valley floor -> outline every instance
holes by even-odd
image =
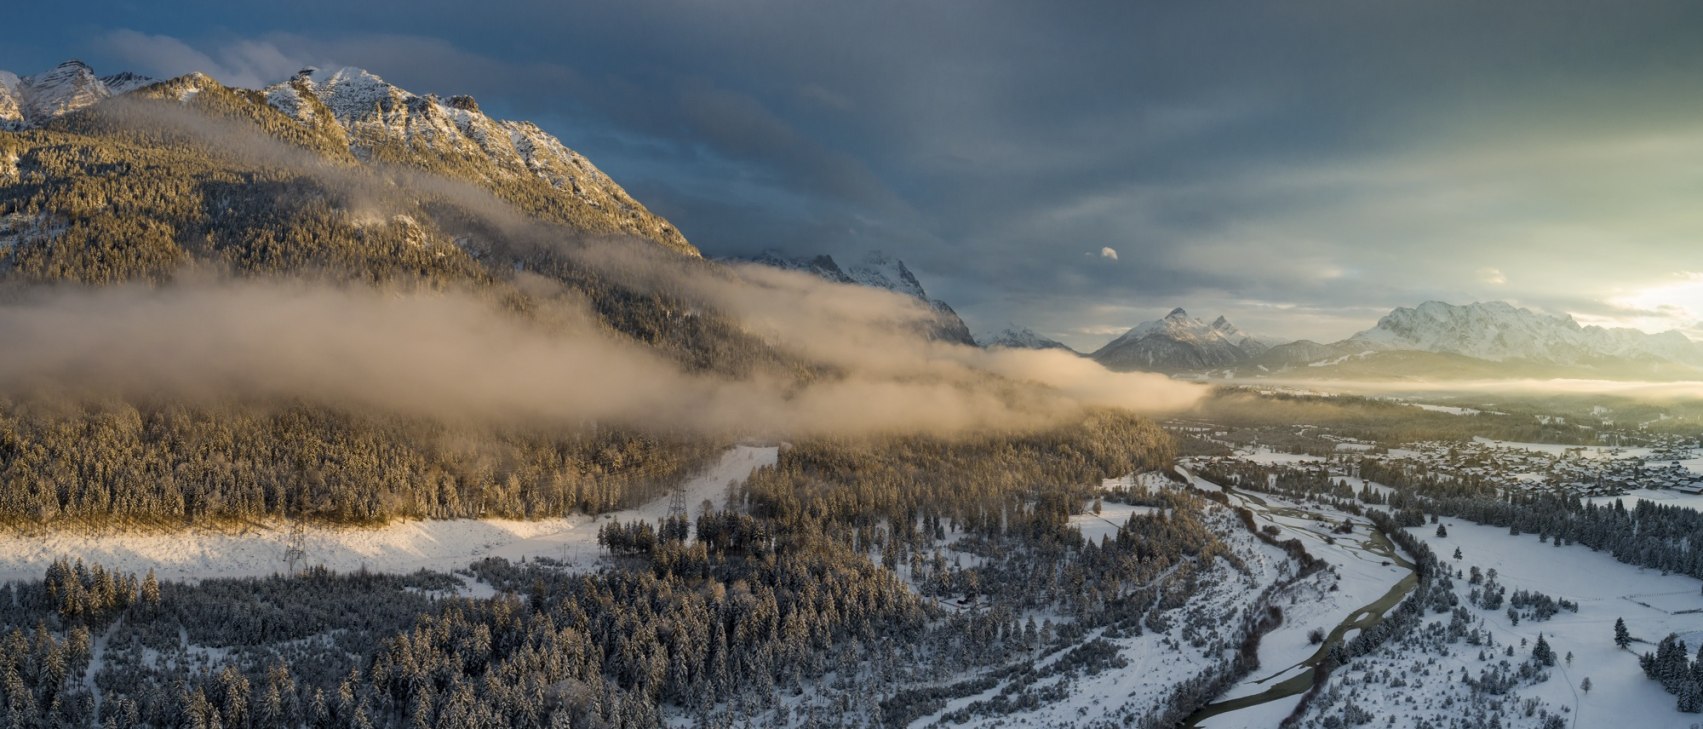
[[[596,540],[598,523],[609,519],[657,521],[668,514],[671,497],[662,497],[641,507],[590,518],[580,515],[532,521],[497,519],[413,520],[373,528],[304,526],[300,542],[305,554],[297,568],[321,566],[337,572],[367,571],[400,574],[426,570],[450,573],[489,556],[516,560],[546,557],[590,569],[602,558]],[[122,572],[142,574],[152,569],[161,580],[184,581],[230,577],[258,577],[289,572],[285,551],[291,539],[289,524],[273,521],[236,528],[197,528],[179,532],[91,533],[61,530],[38,533],[0,533],[0,582],[40,580],[50,564],[58,558],[78,559]],[[705,499],[721,505],[730,483],[743,481],[755,468],[776,463],[777,447],[737,446],[724,453],[720,460],[685,484],[685,503],[693,514]]]

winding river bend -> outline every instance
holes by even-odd
[[[1212,725],[1203,723],[1211,718],[1305,693],[1313,686],[1318,676],[1318,667],[1331,648],[1349,639],[1351,631],[1364,631],[1376,625],[1417,585],[1418,579],[1414,564],[1405,558],[1381,530],[1372,527],[1370,535],[1359,544],[1366,553],[1381,557],[1407,570],[1407,574],[1377,599],[1350,612],[1331,630],[1315,652],[1299,662],[1273,671],[1263,668],[1254,676],[1249,676],[1225,693],[1231,693],[1248,686],[1267,686],[1263,691],[1208,704],[1186,719],[1182,726],[1193,729]],[[1270,521],[1273,514],[1324,521],[1327,517],[1297,509],[1273,506],[1257,496],[1221,486],[1226,493],[1240,500],[1258,516]]]

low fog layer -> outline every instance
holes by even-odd
[[[1650,381],[1564,378],[1548,379],[1524,379],[1413,381],[1290,380],[1260,380],[1257,384],[1267,384],[1313,392],[1334,392],[1368,395],[1473,395],[1504,396],[1609,396],[1656,403],[1684,400],[1703,400],[1703,381]]]
[[[44,383],[167,397],[281,397],[437,418],[582,424],[595,421],[740,434],[947,432],[980,427],[1032,427],[1072,417],[1085,405],[1108,404],[1145,410],[1186,408],[1203,390],[1156,376],[1114,374],[1073,356],[1049,352],[994,352],[924,341],[888,330],[888,320],[907,310],[901,296],[792,279],[781,292],[809,305],[772,320],[780,337],[805,329],[804,318],[827,311],[840,313],[818,321],[820,335],[788,340],[843,373],[805,386],[766,378],[734,379],[687,373],[654,352],[605,332],[582,309],[555,316],[549,328],[521,320],[477,297],[454,294],[399,294],[298,283],[183,284],[164,288],[41,289],[0,307],[0,381],[17,388]],[[988,376],[989,372],[1044,385],[1020,385]]]

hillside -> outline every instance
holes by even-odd
[[[631,262],[683,277],[715,274],[671,224],[649,212],[588,161],[530,124],[491,120],[464,96],[446,101],[413,95],[356,69],[302,74],[263,90],[230,89],[199,73],[158,82],[126,74],[102,77],[70,61],[45,74],[0,79],[0,200],[0,325],[14,343],[8,373],[66,344],[40,321],[80,319],[89,339],[46,375],[14,376],[0,396],[0,521],[121,520],[169,524],[286,514],[344,522],[382,521],[393,517],[528,516],[607,510],[652,493],[714,454],[716,437],[620,421],[589,429],[486,419],[447,421],[417,407],[374,407],[313,394],[304,363],[266,377],[227,376],[259,383],[300,376],[304,387],[220,386],[220,395],[205,398],[188,383],[150,392],[114,378],[144,377],[141,361],[127,373],[112,353],[129,346],[145,361],[155,349],[137,327],[165,327],[160,336],[194,336],[197,331],[156,317],[195,320],[207,347],[260,325],[249,346],[258,368],[279,360],[287,346],[317,346],[337,336],[376,355],[388,346],[385,332],[362,333],[363,310],[313,325],[315,302],[362,308],[410,297],[532,338],[582,331],[677,369],[726,377],[812,378],[820,368],[776,349],[688,291],[664,289],[629,273]],[[461,336],[457,320],[434,322],[420,309],[402,316],[445,337]],[[158,364],[153,378],[209,369],[205,361]],[[253,307],[227,310],[228,333],[214,334],[205,306]],[[265,327],[302,330],[297,345],[267,334]]]

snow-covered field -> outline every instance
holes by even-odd
[[[1505,659],[1516,665],[1525,659],[1540,632],[1559,657],[1546,682],[1512,688],[1513,706],[1534,698],[1578,727],[1620,726],[1680,729],[1696,725],[1700,717],[1676,711],[1674,698],[1643,675],[1636,658],[1669,632],[1677,632],[1693,647],[1703,635],[1703,599],[1698,580],[1631,566],[1579,545],[1558,546],[1541,542],[1536,535],[1510,536],[1506,530],[1446,518],[1447,537],[1438,537],[1432,525],[1409,530],[1431,545],[1445,564],[1464,573],[1472,566],[1497,571],[1497,580],[1510,591],[1531,590],[1580,603],[1577,614],[1564,610],[1548,620],[1512,622],[1505,612],[1468,607],[1481,628],[1495,640],[1489,663],[1479,660],[1480,647],[1459,642],[1419,655],[1387,645],[1333,673],[1330,686],[1375,716],[1403,716],[1410,723],[1428,717],[1439,727],[1460,716],[1464,706],[1482,706],[1458,677],[1463,668],[1475,676],[1490,663]],[[1636,642],[1630,651],[1618,649],[1611,639],[1616,618],[1624,618]],[[1518,708],[1503,716],[1504,726],[1535,726],[1537,721]],[[1454,580],[1464,605],[1470,586],[1464,576]],[[1341,709],[1335,705],[1309,713],[1314,721]],[[1392,687],[1385,676],[1406,676],[1405,687]],[[1506,645],[1516,646],[1513,659],[1502,655]],[[1579,688],[1587,676],[1593,686],[1588,693]],[[1448,615],[1431,614],[1429,621],[1447,621]],[[1451,556],[1457,547],[1463,555],[1459,561]]]
[[[1239,449],[1235,452],[1237,457],[1244,458],[1265,465],[1290,465],[1320,463],[1326,461],[1323,457],[1275,451],[1263,446]]]
[[[1080,530],[1084,537],[1091,542],[1098,542],[1105,538],[1114,536],[1123,525],[1134,515],[1145,515],[1153,513],[1158,509],[1151,507],[1107,502],[1102,505],[1101,513],[1095,514],[1091,512],[1075,515],[1070,518],[1069,523]]]
[[[530,521],[502,519],[405,521],[374,528],[307,527],[304,537],[305,557],[299,566],[323,566],[336,571],[370,570],[375,572],[408,573],[424,569],[449,572],[486,557],[522,558],[545,557],[565,560],[581,568],[592,568],[600,557],[596,542],[597,520],[658,520],[668,514],[671,499],[666,495],[643,506],[594,518],[579,515]],[[161,579],[187,581],[220,577],[264,576],[288,571],[284,557],[288,525],[274,522],[238,528],[198,528],[177,532],[81,533],[62,531],[0,534],[0,581],[40,580],[49,564],[57,558],[78,558],[124,572],[141,574],[152,568]],[[757,467],[776,463],[776,447],[739,446],[728,450],[715,464],[686,483],[686,505],[694,512],[703,500],[721,503],[730,482],[741,482]]]
[[[1141,635],[1106,635],[1103,630],[1092,631],[1083,641],[1103,638],[1114,645],[1127,666],[1068,679],[1068,697],[1014,710],[974,716],[966,722],[946,721],[944,726],[1009,727],[1123,726],[1120,711],[1139,716],[1158,709],[1179,687],[1222,668],[1233,647],[1223,653],[1191,645],[1184,627],[1191,622],[1231,630],[1244,614],[1261,608],[1261,594],[1294,573],[1295,564],[1285,553],[1252,537],[1231,511],[1210,503],[1204,505],[1208,526],[1249,568],[1242,573],[1223,560],[1214,560],[1197,593],[1182,607],[1167,614],[1173,622],[1166,632],[1143,631]],[[1134,514],[1151,513],[1154,509],[1106,501],[1099,516],[1081,513],[1071,519],[1091,541],[1112,534]],[[1000,695],[1009,682],[1002,680],[986,691],[952,700],[939,710],[913,721],[911,726],[935,726],[945,715]],[[1105,480],[1103,488],[1180,489],[1179,485],[1155,472]],[[1043,672],[1073,647],[1034,657],[1035,669]],[[1043,691],[1067,677],[1054,676],[1041,679],[1028,690]],[[1061,615],[1038,615],[1058,622],[1071,619]],[[960,560],[971,557],[947,550]]]
[[[1474,415],[1482,413],[1482,410],[1471,408],[1420,403],[1407,403],[1410,405],[1417,408],[1428,411],[1457,415]]]
[[[1007,727],[1121,726],[1112,713],[1127,707],[1139,715],[1161,706],[1174,690],[1197,677],[1217,670],[1228,657],[1190,647],[1183,635],[1184,613],[1207,609],[1224,617],[1214,623],[1227,629],[1247,611],[1259,609],[1259,598],[1264,591],[1293,573],[1294,562],[1283,552],[1256,539],[1245,530],[1230,511],[1214,505],[1208,507],[1209,526],[1248,565],[1248,573],[1238,572],[1223,560],[1216,560],[1202,592],[1192,596],[1188,605],[1176,611],[1173,627],[1164,633],[1148,631],[1138,636],[1125,635],[1109,639],[1128,666],[1074,679],[1070,684],[1068,700],[1043,702],[1038,706],[993,717],[977,717],[960,726]],[[1000,685],[983,693],[951,701],[943,710],[912,723],[913,727],[934,725],[942,715],[999,694]],[[1037,659],[1038,669],[1059,658],[1062,651]],[[1099,630],[1088,637],[1104,637]]]
[[[1644,489],[1635,489],[1629,491],[1623,499],[1628,509],[1633,506],[1634,501],[1648,501],[1658,505],[1668,505],[1703,510],[1703,494],[1694,494],[1672,490]]]
[[[1328,634],[1346,619],[1389,594],[1411,571],[1377,549],[1389,549],[1373,540],[1367,520],[1315,505],[1303,505],[1269,495],[1232,492],[1232,503],[1251,509],[1259,526],[1276,525],[1282,530],[1279,539],[1298,538],[1310,554],[1325,561],[1331,569],[1313,574],[1278,595],[1276,603],[1284,612],[1284,623],[1264,636],[1259,649],[1260,668],[1214,701],[1219,703],[1261,694],[1308,671],[1303,663],[1320,648],[1308,638],[1314,629]],[[1196,726],[1213,729],[1275,727],[1300,701],[1299,693],[1217,715],[1200,721]],[[1342,535],[1331,530],[1347,518],[1357,523],[1352,533]],[[1351,628],[1343,634],[1350,638],[1356,629]],[[1210,483],[1196,478],[1197,485]]]
[[[1495,440],[1482,437],[1473,437],[1474,442],[1505,448],[1525,450],[1561,457],[1570,451],[1578,453],[1585,458],[1642,458],[1650,456],[1654,452],[1651,448],[1608,446],[1585,446],[1543,443],[1531,443]]]

